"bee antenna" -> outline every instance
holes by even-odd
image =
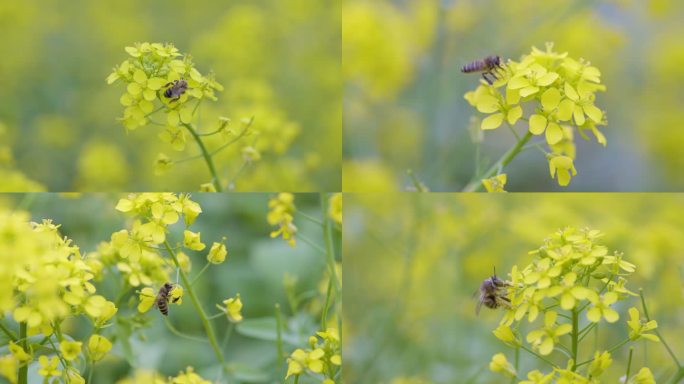
[[[496,267],[495,266],[493,267],[494,271],[494,276],[496,276]]]

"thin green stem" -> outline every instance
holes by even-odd
[[[574,372],[576,369],[578,350],[579,323],[578,319],[579,315],[577,311],[574,308],[572,311],[572,332],[571,336],[572,340],[572,354],[573,364],[572,371]]]
[[[276,337],[277,362],[279,369],[282,365],[284,356],[283,350],[282,331],[282,315],[279,303],[275,304],[276,329]]]
[[[333,285],[333,281],[330,277],[327,289],[325,302],[321,317],[321,324],[320,328],[321,330],[325,330],[326,329],[327,321],[327,315],[329,310],[332,297]]]
[[[212,176],[212,182],[217,192],[222,192],[222,186],[214,165],[212,156],[207,150],[201,138],[189,123],[181,123],[191,134],[200,148],[203,157],[207,165]]]
[[[592,321],[592,323],[581,330],[580,330],[579,334],[580,334],[578,341],[579,342],[581,342],[584,337],[589,334],[592,329],[598,325],[598,323],[593,323]]]
[[[10,340],[16,343],[18,339],[17,338],[16,334],[6,327],[2,321],[0,321],[0,330],[1,330],[7,335]]]
[[[657,328],[655,327],[654,332],[666,348],[668,352],[679,369],[681,371],[683,367],[670,347],[662,336]],[[643,289],[639,288],[639,292],[641,299],[642,305],[647,321],[651,321],[650,315],[649,315],[647,307],[643,293]]]
[[[220,313],[210,316],[206,317],[210,320],[213,320],[221,317],[225,317],[227,315],[223,312],[220,312]]]
[[[93,383],[93,379],[92,381],[94,370],[94,361],[88,357],[87,360],[87,366],[89,367],[88,378],[86,383]]]
[[[194,285],[208,268],[210,267],[211,263],[207,262],[206,264],[194,278],[191,283],[191,285]]]
[[[633,353],[634,348],[630,346],[629,353],[627,368],[625,377],[625,381],[628,381],[630,376],[631,365],[632,361]]]
[[[186,274],[181,267],[176,255],[167,240],[165,240],[164,245],[167,251],[172,258],[178,269],[183,283],[185,285],[185,289],[191,300],[197,312],[200,317],[206,332],[207,336],[216,356],[224,369],[225,369],[225,360],[221,349],[216,339],[216,336],[213,327],[208,319],[204,310],[194,291]]]
[[[518,372],[519,368],[519,352],[520,348],[519,347],[515,349],[514,366],[516,372]],[[512,377],[510,383],[513,384],[516,382],[517,378],[518,377]]]
[[[327,253],[326,252],[324,248],[317,244],[312,240],[300,233],[299,232],[296,236],[315,249],[323,254]]]
[[[222,341],[222,348],[226,347],[234,329],[235,325],[235,323],[229,321],[225,332]]]
[[[310,221],[319,225],[322,226],[324,225],[322,221],[307,214],[306,214],[300,210],[296,210],[295,213]]]
[[[27,327],[27,322],[20,322],[20,334],[19,336],[21,341],[20,342],[22,347],[24,351],[28,351]],[[23,364],[19,369],[18,380],[19,384],[27,384],[28,372],[28,364]]]
[[[552,367],[554,368],[558,368],[554,363],[542,356],[533,351],[527,347],[523,345],[521,345],[520,348],[521,348],[529,353],[533,355],[542,361],[546,362],[548,364]]]
[[[486,179],[494,176],[499,169],[504,167],[510,163],[521,151],[524,146],[533,136],[531,132],[527,132],[519,141],[496,162],[482,175],[473,180],[470,181],[463,190],[463,192],[474,192],[479,191],[482,187],[480,179]]]
[[[298,384],[299,382],[299,375],[295,375],[297,376],[294,376],[294,379],[293,384]]]
[[[229,191],[230,190],[234,190],[235,188],[235,182],[242,173],[247,167],[250,163],[249,161],[243,161],[243,162],[236,173],[233,176],[230,180],[228,184]]]
[[[212,156],[218,153],[229,146],[233,144],[242,138],[247,132],[251,126],[254,120],[254,116],[252,116],[249,121],[245,125],[242,131],[232,140],[218,147],[218,148],[211,152]]]
[[[339,294],[341,287],[337,277],[335,256],[333,246],[332,226],[329,218],[327,214],[328,211],[327,206],[327,200],[325,194],[321,192],[320,196],[321,204],[321,212],[324,222],[324,230],[325,252],[327,259],[330,276],[336,293]]]
[[[165,317],[164,319],[168,329],[174,334],[179,337],[198,342],[206,343],[208,340],[188,335],[180,331],[173,326],[169,319]]]

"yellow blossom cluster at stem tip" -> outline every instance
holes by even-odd
[[[319,332],[316,335],[309,338],[309,348],[305,349],[297,349],[293,351],[288,359],[288,367],[286,379],[292,376],[298,376],[308,372],[314,374],[322,374],[324,378],[323,383],[329,384],[333,384],[336,376],[342,364],[340,339],[338,330],[333,328],[329,328],[325,331]]]
[[[544,142],[550,151],[544,151],[549,162],[551,177],[557,177],[559,185],[566,186],[577,172],[573,163],[576,155],[573,130],[576,130],[583,138],[587,139],[586,131],[590,131],[599,143],[605,146],[608,142],[603,134],[597,127],[607,124],[606,114],[595,105],[596,92],[606,90],[605,86],[601,84],[599,69],[582,59],[578,60],[568,57],[568,52],[560,53],[553,51],[553,44],[547,43],[545,51],[533,47],[530,53],[522,56],[519,61],[509,60],[496,70],[497,78],[491,85],[482,79],[476,90],[465,93],[465,99],[480,112],[489,115],[481,121],[481,130],[491,130],[499,128],[504,123],[512,127],[523,119],[530,134],[536,136],[544,134]]]
[[[267,222],[273,226],[279,226],[269,234],[273,238],[280,236],[292,246],[296,245],[295,235],[297,232],[297,228],[294,224],[294,213],[296,210],[294,203],[294,195],[290,193],[279,193],[278,195],[270,199],[268,203],[269,211],[267,215]]]
[[[504,188],[507,181],[507,176],[504,172],[504,174],[500,174],[495,176],[491,178],[482,180],[482,183],[485,188],[487,192],[506,192]]]
[[[192,225],[202,210],[198,203],[192,201],[189,195],[185,194],[161,193],[144,193],[140,194],[131,194],[127,197],[119,200],[116,206],[116,210],[131,215],[134,219],[129,229],[123,229],[112,234],[111,241],[99,244],[97,251],[91,255],[105,265],[115,267],[124,276],[126,283],[132,287],[160,285],[168,281],[174,263],[162,256],[159,250],[167,240],[167,227],[182,220],[186,227]],[[177,252],[177,259],[182,268],[187,271],[190,267],[190,261],[187,255],[182,252]],[[195,250],[204,245],[200,242],[193,242],[189,248]],[[198,241],[200,235],[196,233]]]
[[[223,87],[215,81],[213,73],[206,76],[202,75],[196,68],[189,55],[182,55],[173,44],[151,43],[145,42],[124,48],[130,57],[116,67],[106,80],[109,85],[119,81],[126,83],[126,90],[120,98],[121,104],[125,107],[122,122],[127,129],[132,130],[145,125],[149,123],[148,115],[158,108],[163,108],[166,115],[167,130],[171,136],[176,135],[184,135],[178,127],[181,123],[188,124],[192,122],[195,105],[189,105],[189,101],[194,99],[199,101],[205,97],[216,101],[215,90],[222,91]],[[174,94],[174,89],[178,89],[178,81],[186,84],[181,94]],[[166,97],[165,92],[170,89],[171,97]]]
[[[157,372],[145,370],[138,370],[130,377],[118,381],[117,384],[198,384],[211,384],[212,382],[203,378],[195,372],[193,367],[187,367],[185,371],[181,371],[177,376],[165,378]]]
[[[493,332],[497,338],[512,348],[520,348],[525,340],[535,352],[542,356],[550,355],[556,348],[560,338],[573,332],[573,317],[578,325],[583,312],[588,326],[603,321],[615,324],[621,317],[613,307],[615,303],[637,295],[626,288],[627,277],[636,270],[636,266],[626,260],[620,252],[609,253],[608,248],[601,243],[602,233],[597,230],[567,227],[552,234],[545,239],[543,245],[530,253],[536,259],[522,269],[514,265],[510,273],[510,280],[506,281],[506,293],[510,303],[499,325]],[[569,360],[567,369],[554,368],[553,372],[546,374],[534,369],[521,383],[539,383],[566,382],[599,383],[598,378],[613,361],[609,351],[596,351],[594,357],[587,366],[584,376],[571,365],[577,363]],[[655,321],[643,321],[637,309],[633,307],[629,309],[630,318],[627,322],[629,329],[629,340],[645,339],[658,342],[658,337],[648,332],[658,327]],[[512,377],[517,374],[503,354],[497,354],[491,359],[490,370]],[[521,325],[526,321],[531,328],[524,339],[520,333]],[[646,377],[651,373],[647,367],[640,374]],[[543,319],[541,326],[535,321],[541,315]]]

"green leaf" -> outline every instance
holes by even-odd
[[[259,369],[247,365],[242,363],[233,362],[226,365],[229,372],[233,375],[237,382],[258,383],[264,383],[269,381],[269,375],[265,373],[263,369]]]
[[[276,328],[277,325],[275,317],[263,317],[265,318],[247,319],[237,324],[236,331],[241,335],[261,340],[274,341],[277,339]]]

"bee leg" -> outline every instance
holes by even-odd
[[[491,73],[487,72],[483,72],[482,75],[482,77],[486,80],[489,85],[492,85],[493,83],[486,75]]]

